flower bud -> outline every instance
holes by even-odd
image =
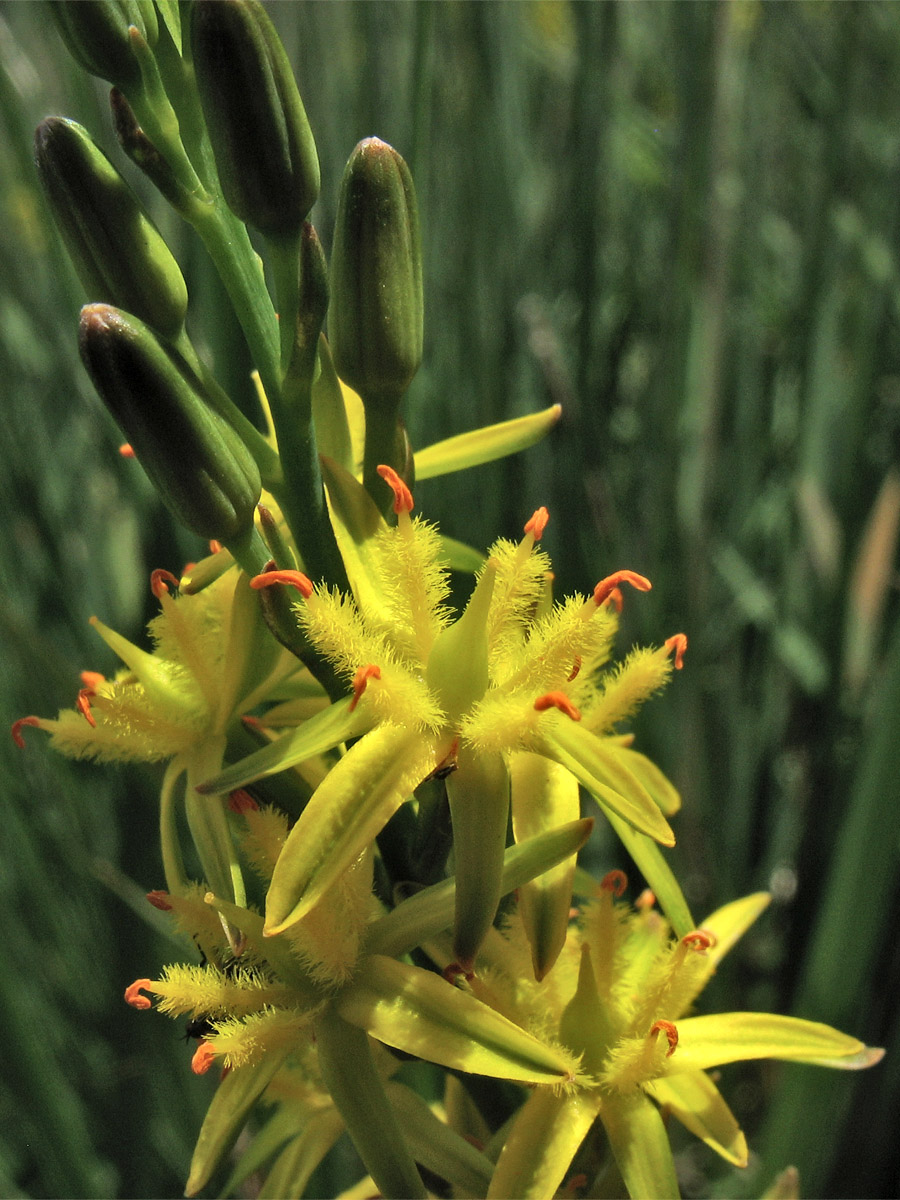
[[[52,0],[50,9],[70,53],[83,69],[126,90],[139,84],[141,73],[130,43],[129,26],[136,26],[150,46],[155,45],[159,33],[155,7],[151,0]]]
[[[298,233],[318,194],[320,178],[316,148],[288,58],[269,17],[257,0],[195,0],[192,15],[192,44],[197,83],[224,196],[235,215],[272,237]]]
[[[119,172],[81,126],[68,119],[49,117],[38,126],[35,137],[35,158],[39,176],[54,219],[90,299],[104,301],[126,309],[166,336],[177,336],[183,325],[187,306],[187,290],[181,271],[160,234]]]
[[[422,358],[423,306],[420,240],[414,187],[406,162],[393,148],[375,137],[360,142],[351,155],[342,180],[332,256],[332,298],[329,319],[329,336],[338,375],[360,394],[367,406],[384,398],[393,410],[415,374]]]
[[[261,488],[259,472],[252,457],[233,427],[213,408],[189,368],[137,318],[106,305],[94,304],[83,307],[80,322],[80,353],[99,394],[132,445],[137,458],[168,505],[185,526],[206,539],[216,539],[226,544],[251,530]]]

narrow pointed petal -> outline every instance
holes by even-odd
[[[427,1194],[393,1110],[387,1100],[382,1081],[374,1063],[369,1042],[364,1032],[347,1023],[333,1010],[328,1010],[316,1024],[316,1042],[322,1079],[345,1123],[359,1155],[383,1196],[425,1200]]]
[[[357,710],[350,711],[352,697],[348,697],[333,704],[308,720],[295,730],[282,736],[199,785],[197,790],[202,794],[231,792],[248,784],[288,769],[365,732],[371,719]]]
[[[575,1064],[560,1050],[551,1048],[468,993],[454,987],[438,975],[379,955],[363,959],[356,977],[335,999],[335,1008],[343,1019],[391,1046],[452,1069],[530,1083],[561,1083],[573,1077]]]
[[[513,832],[517,842],[576,819],[580,811],[578,781],[568,770],[540,755],[520,751],[512,756],[510,767]],[[535,978],[541,980],[554,964],[565,942],[572,899],[572,884],[576,862],[574,855],[519,889],[519,907],[531,949]]]
[[[349,582],[360,611],[375,621],[388,616],[386,605],[374,582],[377,578],[377,561],[373,553],[373,542],[377,533],[386,527],[383,517],[366,490],[355,477],[333,460],[324,456],[320,459],[323,478],[326,486],[331,521]]]
[[[332,768],[291,830],[274,870],[266,904],[266,933],[268,937],[283,931],[310,911],[336,879],[359,856],[439,759],[434,742],[417,731],[385,724],[367,734]]]
[[[548,1200],[556,1194],[582,1142],[596,1119],[600,1104],[599,1096],[589,1092],[559,1093],[546,1089],[538,1089],[530,1096],[517,1116],[499,1158],[487,1195],[489,1200],[503,1200],[512,1196],[524,1200]]]
[[[389,913],[373,922],[367,931],[366,946],[369,953],[396,956],[404,954],[450,927],[454,911],[455,878],[451,877],[408,898]],[[579,851],[587,840],[593,827],[593,819],[587,818],[557,828],[547,833],[536,836],[505,850],[501,895],[506,895]]]
[[[662,1106],[670,1110],[686,1128],[728,1161],[739,1167],[747,1166],[748,1154],[746,1139],[735,1118],[713,1081],[702,1071],[691,1072],[659,1079],[644,1085],[644,1090]]]
[[[484,1195],[490,1182],[494,1164],[483,1153],[440,1119],[425,1100],[408,1086],[396,1082],[388,1082],[384,1088],[401,1124],[416,1161],[467,1194],[474,1196]]]
[[[656,842],[614,814],[607,813],[608,819],[631,857],[651,888],[677,936],[682,937],[696,928],[696,923],[692,916],[679,884]]]
[[[231,1071],[221,1082],[204,1119],[193,1154],[185,1195],[191,1198],[204,1188],[212,1175],[232,1146],[244,1125],[249,1111],[268,1085],[287,1055],[287,1051],[281,1054],[269,1053],[258,1064]]]
[[[639,781],[616,758],[603,739],[592,733],[577,722],[561,715],[547,714],[533,748],[569,769],[605,810],[619,816],[636,829],[664,845],[671,846],[675,843],[674,834],[657,806]]]
[[[296,1115],[284,1112],[294,1124],[294,1135],[275,1160],[259,1189],[258,1200],[270,1200],[303,1195],[311,1175],[344,1131],[344,1121],[335,1109],[328,1108],[322,1111],[312,1112],[306,1115],[301,1130],[296,1134]],[[255,1150],[266,1130],[258,1134],[241,1160],[242,1169],[246,1156]],[[238,1190],[230,1180],[222,1195],[235,1194]]]
[[[765,1058],[807,1062],[817,1065],[846,1069],[863,1069],[879,1061],[884,1051],[869,1046],[827,1025],[794,1017],[752,1012],[736,1012],[681,1019],[677,1024],[679,1038],[677,1049],[669,1061],[669,1073],[708,1068],[731,1062]]]
[[[706,952],[714,968],[768,906],[772,897],[767,893],[760,892],[749,895],[732,902],[718,909],[703,921],[702,928],[715,936],[715,944]]]
[[[607,744],[610,751],[640,783],[658,806],[665,816],[670,817],[676,814],[681,808],[681,796],[669,779],[650,758],[628,746],[618,745],[610,740]]]
[[[415,474],[418,481],[484,464],[520,451],[536,443],[549,433],[560,417],[562,410],[560,405],[554,405],[537,413],[477,429],[445,440],[425,448],[415,455]]]
[[[609,1096],[604,1099],[600,1113],[616,1161],[630,1196],[635,1200],[645,1200],[649,1197],[659,1200],[677,1200],[680,1195],[667,1133],[660,1112],[649,1099],[640,1092],[634,1096]]]

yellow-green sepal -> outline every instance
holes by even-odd
[[[569,1093],[540,1089],[533,1092],[517,1116],[499,1158],[487,1194],[488,1200],[504,1200],[510,1196],[523,1200],[540,1200],[557,1194],[579,1146],[595,1121],[600,1105],[599,1094],[585,1091]]]
[[[678,1046],[668,1063],[669,1075],[686,1070],[702,1070],[732,1062],[766,1058],[801,1062],[841,1069],[864,1069],[880,1061],[884,1053],[883,1049],[867,1047],[864,1043],[825,1024],[788,1016],[753,1012],[735,1012],[686,1018],[677,1022]]]
[[[703,1071],[692,1071],[647,1082],[643,1088],[659,1105],[672,1113],[692,1133],[703,1141],[729,1162],[740,1167],[747,1166],[748,1152],[746,1139],[733,1114],[712,1080]]]
[[[388,1098],[400,1122],[415,1159],[432,1172],[466,1194],[476,1196],[485,1195],[493,1170],[493,1164],[483,1153],[438,1117],[426,1101],[416,1092],[402,1083],[389,1081],[385,1087]]]
[[[198,1136],[185,1189],[186,1196],[192,1197],[205,1187],[210,1178],[232,1146],[244,1125],[251,1109],[268,1085],[288,1054],[287,1048],[283,1053],[270,1053],[264,1056],[259,1063],[231,1071],[222,1081],[213,1099]]]
[[[543,716],[535,742],[535,749],[568,769],[595,798],[607,814],[617,815],[637,830],[666,846],[675,845],[674,834],[659,809],[638,779],[622,764],[605,740],[564,715],[552,712]]]
[[[266,904],[266,936],[274,936],[292,926],[314,907],[340,874],[356,860],[437,761],[435,747],[421,732],[386,723],[362,737],[330,771],[291,830],[274,869]]]
[[[371,954],[401,955],[449,928],[453,920],[455,879],[451,878],[415,893],[390,912],[372,923],[367,932],[366,947]],[[500,894],[504,896],[578,852],[588,839],[593,827],[593,819],[585,818],[554,829],[507,848],[505,852]]]
[[[346,1020],[336,1006],[331,1006],[316,1023],[316,1042],[322,1079],[345,1123],[359,1155],[382,1195],[425,1199],[427,1194],[393,1110],[386,1097],[382,1081],[376,1067],[366,1033],[358,1023]]]
[[[540,412],[498,423],[449,438],[422,449],[415,454],[415,476],[417,480],[423,480],[485,464],[521,451],[543,439],[557,423],[562,411],[561,406],[556,404]]]
[[[652,1197],[656,1200],[679,1200],[680,1195],[668,1135],[659,1109],[639,1090],[634,1096],[612,1095],[605,1097],[600,1108],[600,1116],[607,1133],[612,1151],[630,1196],[634,1198]]]
[[[339,745],[348,739],[364,733],[371,723],[371,718],[350,708],[353,699],[348,697],[334,703],[302,724],[298,729],[286,734],[217,774],[198,783],[197,790],[202,794],[230,792],[263,778],[279,773]]]
[[[578,780],[565,768],[541,756],[526,751],[512,754],[510,762],[511,804],[513,832],[517,842],[578,819],[580,810]],[[554,964],[565,942],[572,897],[572,884],[576,862],[574,855],[518,889],[519,909],[531,950],[535,978],[541,980]]]
[[[560,1048],[550,1047],[468,993],[446,982],[441,976],[380,955],[364,957],[353,980],[335,997],[334,1006],[344,1019],[386,1044],[451,1069],[529,1083],[559,1084],[574,1077],[577,1062]]]
[[[479,947],[493,921],[500,900],[504,853],[509,813],[509,772],[502,754],[480,754],[466,748],[459,753],[458,768],[445,781],[452,819],[456,886],[455,891],[454,952],[461,967],[471,971]]]

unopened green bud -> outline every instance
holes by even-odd
[[[79,350],[99,394],[124,433],[139,460],[166,503],[186,527],[207,539],[216,539],[226,544],[247,535],[253,526],[254,512],[261,490],[259,473],[253,458],[232,426],[212,407],[195,376],[174,351],[167,348],[145,324],[133,316],[106,305],[92,303],[81,310]]]
[[[138,84],[141,78],[139,66],[131,46],[129,28],[135,25],[149,45],[155,45],[158,34],[157,14],[152,0],[52,0],[50,8],[70,54],[85,70],[126,90]]]
[[[90,299],[106,301],[129,311],[165,336],[177,336],[183,326],[187,305],[187,290],[181,271],[160,234],[119,172],[81,126],[68,119],[49,117],[38,126],[35,137],[35,158],[41,182],[57,226]]]
[[[423,302],[419,229],[414,187],[406,162],[393,148],[377,138],[367,138],[356,146],[347,164],[341,186],[331,266],[332,294],[329,316],[329,337],[338,375],[361,395],[366,405],[383,403],[394,408],[422,362]]]
[[[192,15],[192,49],[199,92],[224,196],[233,213],[272,238],[298,233],[319,192],[320,177],[316,146],[286,53],[266,12],[256,0],[195,0]]]

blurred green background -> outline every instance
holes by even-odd
[[[358,138],[376,133],[405,154],[418,185],[425,245],[427,358],[408,400],[413,445],[561,401],[565,416],[548,442],[516,459],[420,487],[418,505],[448,533],[482,548],[500,534],[514,536],[539,503],[552,512],[546,540],[561,592],[587,588],[619,566],[649,574],[655,590],[627,604],[622,646],[684,630],[691,640],[685,669],[641,717],[640,738],[685,794],[674,859],[697,917],[749,890],[771,889],[775,903],[717,978],[707,1000],[718,1008],[767,1008],[827,1021],[888,1050],[884,1063],[862,1076],[769,1065],[726,1069],[723,1088],[749,1135],[753,1156],[747,1172],[730,1171],[699,1143],[677,1142],[684,1195],[757,1196],[786,1164],[798,1165],[803,1196],[884,1197],[900,1193],[900,952],[897,939],[900,784],[900,621],[897,562],[900,491],[900,5],[889,3],[567,2],[563,0],[293,3],[269,6],[293,58],[319,148],[325,185],[313,217],[328,247],[342,165]],[[197,556],[198,544],[175,529],[136,466],[117,457],[118,438],[78,364],[74,320],[84,297],[45,216],[31,161],[32,128],[51,112],[82,121],[146,198],[190,280],[193,338],[234,393],[249,400],[247,356],[200,246],[148,191],[113,143],[103,86],[73,69],[42,2],[0,5],[0,412],[0,665],[4,722],[72,704],[81,668],[112,670],[112,656],[86,625],[91,613],[136,638],[151,612],[147,573]],[[142,895],[160,883],[154,774],[60,761],[28,731],[26,752],[3,742],[0,1195],[177,1197],[212,1081],[193,1078],[177,1027],[127,1008],[121,991],[178,952]],[[617,848],[598,830],[595,861],[613,866]]]

